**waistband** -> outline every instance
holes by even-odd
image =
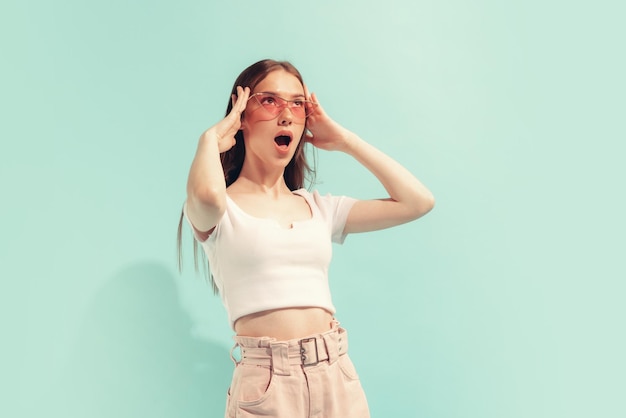
[[[342,355],[346,354],[348,350],[348,344],[347,331],[339,326],[337,321],[329,331],[323,333],[311,335],[300,339],[281,341],[268,337],[258,337],[234,336],[235,344],[233,348],[240,347],[241,353],[241,361],[237,362],[232,355],[231,349],[231,357],[236,364],[247,364],[273,367],[274,373],[288,375],[290,366],[300,365],[305,366],[313,366],[323,361],[327,361],[332,364]]]

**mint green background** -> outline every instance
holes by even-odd
[[[623,8],[619,2],[513,1],[402,1],[342,2],[244,1],[9,1],[0,6],[1,77],[0,182],[2,197],[0,229],[0,392],[2,417],[221,417],[232,366],[228,357],[231,335],[221,303],[192,268],[191,246],[186,244],[186,270],[179,276],[175,268],[175,230],[185,191],[185,180],[199,134],[221,117],[234,78],[246,65],[265,57],[292,60],[333,117],[403,163],[432,189],[438,201],[435,210],[417,223],[381,232],[351,236],[336,252],[330,276],[339,318],[351,333],[351,353],[367,392],[374,417],[499,418],[624,417],[626,387],[624,190],[625,108]],[[318,152],[319,190],[367,199],[383,194],[375,179],[344,154]]]

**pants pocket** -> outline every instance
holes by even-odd
[[[347,354],[343,354],[345,355],[340,356],[337,361],[340,369],[344,376],[349,380],[359,380],[359,377],[353,364],[351,360]]]
[[[227,389],[226,399],[226,403],[225,418],[233,418],[234,416],[232,413],[231,403],[231,399],[230,392],[231,391],[230,386],[228,390]]]
[[[230,396],[228,410],[231,417],[244,417],[262,415],[272,416],[273,412],[271,402],[268,401],[276,384],[271,368],[263,366],[240,364],[235,369],[230,390]]]

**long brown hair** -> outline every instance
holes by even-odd
[[[231,95],[237,93],[237,86],[249,87],[251,91],[272,71],[283,70],[297,77],[300,82],[304,87],[303,78],[298,70],[290,63],[286,61],[278,61],[266,59],[257,62],[248,67],[237,77],[232,88]],[[283,176],[287,187],[291,190],[303,188],[306,180],[309,184],[314,184],[315,176],[315,170],[308,162],[306,157],[304,136],[306,132],[305,129],[292,159],[285,168]],[[231,149],[221,154],[220,158],[226,182],[227,188],[239,177],[245,157],[245,149],[243,131],[239,130],[235,135],[236,143]],[[204,271],[207,276],[210,271],[208,261],[198,242],[193,238],[195,272],[198,272],[198,259],[200,254],[203,259]],[[177,234],[177,240],[178,270],[182,272],[182,228],[184,215],[181,210]],[[225,115],[229,114],[232,108],[232,101],[229,97]],[[214,293],[219,292],[211,273],[210,278]]]

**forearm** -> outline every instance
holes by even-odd
[[[187,193],[188,213],[197,228],[203,230],[214,226],[216,220],[221,214],[225,205],[225,195],[226,185],[223,170],[220,159],[218,140],[214,133],[207,131],[200,137],[196,153],[190,169],[187,185]]]
[[[414,213],[418,217],[430,211],[434,205],[434,198],[431,192],[410,172],[395,160],[351,132],[347,137],[343,151],[352,156],[376,177],[384,187],[389,195],[390,199],[404,206],[408,212]]]

